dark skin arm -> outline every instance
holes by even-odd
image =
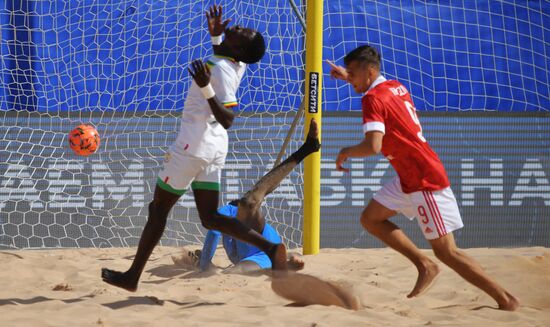
[[[216,95],[215,96],[207,100],[211,110],[213,114],[216,119],[225,129],[229,129],[232,125],[233,121],[235,117],[235,113],[230,109],[226,108],[219,100]],[[189,70],[188,68],[190,74],[197,85],[201,88],[207,86],[210,82],[211,73],[210,72],[209,67],[200,60],[196,60],[191,63]]]
[[[222,5],[215,5],[210,7],[208,11],[205,13],[207,19],[208,29],[211,36],[219,36],[223,34],[225,30],[231,19],[228,19],[224,21],[222,19]],[[220,54],[220,50],[221,46],[219,45],[212,45],[214,54]]]

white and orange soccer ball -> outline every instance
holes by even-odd
[[[95,127],[91,125],[86,124],[82,124],[73,129],[69,134],[69,144],[74,153],[81,156],[87,156],[92,154],[96,152],[99,147],[100,143],[100,138],[98,133]]]

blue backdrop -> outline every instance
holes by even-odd
[[[203,14],[210,2],[132,0],[120,1],[99,0],[3,1],[0,7],[0,29],[2,33],[0,64],[3,83],[0,89],[0,109],[45,111],[74,110],[134,111],[181,110],[189,79],[186,69],[190,59],[208,57],[210,47]],[[528,111],[550,111],[549,89],[550,33],[548,28],[550,1],[438,1],[434,3],[419,1],[325,1],[324,57],[340,63],[345,53],[366,42],[380,48],[383,58],[383,72],[390,78],[397,78],[409,88],[419,110],[459,111],[475,110]],[[254,65],[243,85],[251,92],[242,92],[241,110],[284,111],[301,99],[303,72],[303,31],[287,0],[265,0],[257,2],[220,1],[226,8],[227,15],[242,24],[255,27],[267,35],[268,53],[259,65]],[[359,110],[360,103],[349,87],[325,78],[325,111]]]

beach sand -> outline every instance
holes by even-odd
[[[173,264],[171,255],[181,255],[181,248],[157,247],[146,267],[137,291],[133,293],[102,283],[99,270],[103,267],[119,270],[127,270],[136,251],[132,248],[79,249],[0,251],[0,326],[394,326],[550,326],[550,249],[540,247],[505,249],[467,249],[466,251],[481,263],[488,273],[522,301],[522,305],[516,313],[496,310],[496,303],[484,293],[466,282],[450,269],[442,265],[442,273],[434,285],[418,298],[407,299],[406,295],[413,287],[416,277],[416,270],[404,257],[389,249],[322,249],[320,255],[303,256],[306,266],[303,272],[347,288],[359,297],[361,308],[357,311],[347,310],[341,307],[316,305],[297,307],[272,292],[269,274],[243,275],[231,275],[219,273],[198,273]],[[213,260],[215,264],[224,267],[230,264],[220,249]]]

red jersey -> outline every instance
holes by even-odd
[[[444,166],[437,155],[423,137],[420,123],[417,117],[415,108],[409,93],[405,87],[397,81],[385,81],[382,77],[375,82],[381,82],[370,89],[362,98],[363,128],[364,133],[372,131],[380,131],[384,133],[381,152],[390,162],[399,176],[403,192],[410,193],[424,190],[433,191],[444,189],[450,185]]]

